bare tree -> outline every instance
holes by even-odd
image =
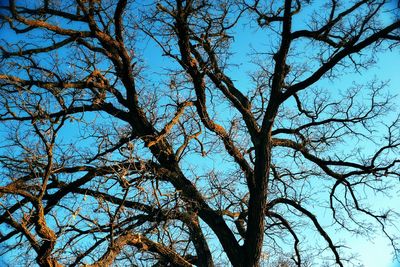
[[[261,266],[307,266],[312,263],[345,266],[352,264],[351,250],[334,232],[339,230],[370,236],[377,230],[386,234],[396,252],[398,248],[393,223],[398,218],[395,211],[376,209],[371,195],[389,195],[399,189],[400,120],[388,82],[372,79],[350,85],[348,90],[342,89],[343,73],[364,73],[385,51],[398,49],[400,22],[397,7],[390,1],[318,1],[294,0],[277,1],[223,0],[130,1],[126,0],[26,1],[2,1],[1,14],[2,31],[0,84],[1,132],[0,232],[1,254],[19,264],[46,266]],[[252,49],[246,51],[243,36],[250,36]]]

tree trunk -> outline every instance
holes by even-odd
[[[255,164],[254,177],[255,187],[251,190],[250,194],[248,214],[248,221],[245,244],[244,245],[245,255],[244,266],[259,266],[262,250],[264,236],[265,214],[267,191],[267,187],[271,157],[271,148],[269,138],[263,138],[263,140],[255,149],[256,157]]]

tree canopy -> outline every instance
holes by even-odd
[[[399,215],[385,203],[378,203],[385,195],[389,200],[400,188],[400,113],[395,103],[399,85],[370,74],[381,55],[398,50],[400,38],[399,6],[393,1],[221,0],[172,0],[142,1],[132,0],[18,1],[1,1],[0,114],[1,131],[0,156],[0,253],[6,262],[30,266],[264,266],[350,266],[355,263],[350,242],[343,242],[336,233],[342,232],[369,237],[376,233],[387,237],[396,254],[399,250],[397,221]],[[385,71],[395,66],[379,66]]]

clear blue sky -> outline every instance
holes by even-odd
[[[378,232],[375,237],[368,240],[362,237],[356,237],[348,233],[340,232],[332,236],[334,240],[345,240],[352,253],[359,255],[357,263],[366,267],[400,267],[400,263],[393,262],[393,250],[389,243],[389,241],[382,233]],[[230,69],[231,77],[239,88],[245,91],[250,85],[247,73],[254,70],[255,65],[249,64],[251,58],[248,54],[255,49],[261,49],[269,46],[269,41],[266,35],[260,31],[252,31],[248,29],[240,31],[240,26],[231,48],[234,52],[230,61],[238,65]],[[389,80],[389,89],[392,94],[400,94],[400,74],[399,70],[400,55],[398,49],[379,54],[377,64],[366,70],[362,70],[361,74],[354,74],[344,75],[340,80],[335,80],[332,89],[344,89],[340,86],[351,86],[354,82],[361,83],[372,79],[375,77],[381,80]],[[160,52],[158,48],[153,46],[151,41],[143,45],[146,65],[151,66],[156,72],[162,68],[167,61],[160,60],[158,56]],[[371,198],[371,203],[373,202],[380,206],[390,206],[397,210],[400,205],[400,185],[397,193],[390,199]]]
[[[392,252],[387,239],[378,233],[376,237],[369,240],[354,237],[348,234],[334,236],[334,238],[343,239],[347,240],[347,245],[353,249],[355,253],[359,254],[360,263],[367,267],[400,267],[400,263],[393,263],[392,258]],[[245,88],[249,86],[246,71],[251,71],[253,65],[249,64],[249,59],[248,54],[251,47],[268,46],[267,39],[259,32],[242,31],[235,38],[235,43],[233,48],[236,52],[232,57],[233,62],[241,65],[237,68],[232,68],[231,72],[232,76],[237,82],[239,86]],[[393,93],[400,94],[400,78],[399,69],[400,55],[398,51],[379,54],[377,65],[365,71],[360,75],[356,74],[346,76],[344,81],[340,81],[344,84],[350,84],[354,81],[362,79],[368,80],[375,76],[382,80],[390,80],[390,87]],[[148,43],[142,45],[148,48],[144,51],[147,65],[157,68],[154,66],[162,67],[163,63],[158,56],[159,50]],[[398,190],[396,195],[390,199],[374,199],[379,206],[391,205],[394,209],[400,207],[400,190]]]

